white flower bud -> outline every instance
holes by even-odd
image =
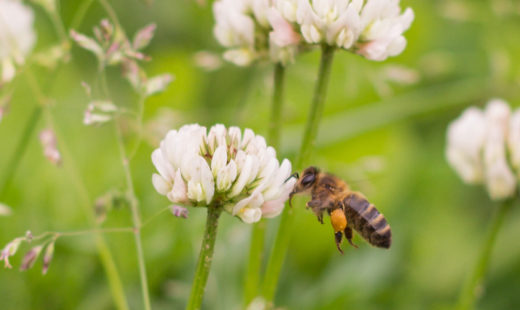
[[[257,222],[264,215],[262,209],[264,208],[266,217],[272,217],[280,213],[294,184],[292,180],[285,182],[291,173],[291,166],[289,160],[284,160],[281,165],[276,158],[276,151],[271,147],[267,147],[264,137],[255,135],[249,128],[242,134],[239,128],[235,127],[226,128],[222,125],[214,125],[206,135],[206,128],[196,125],[185,125],[177,131],[170,131],[157,149],[152,154],[152,161],[159,173],[152,176],[152,183],[156,190],[174,203],[190,204],[195,206],[216,204],[247,223]]]

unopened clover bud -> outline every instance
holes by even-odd
[[[9,257],[15,255],[19,247],[19,246],[24,239],[25,238],[16,238],[5,246],[3,250],[0,253],[0,261],[4,260],[4,268],[12,268],[12,267],[9,262]]]
[[[154,35],[156,29],[156,25],[154,24],[150,24],[141,29],[135,34],[132,45],[135,50],[139,50],[149,45],[150,42]]]
[[[43,260],[42,274],[43,272],[44,276],[47,272],[53,257],[54,253],[55,244],[55,240],[53,240],[47,247],[44,253]]]
[[[34,247],[27,252],[22,261],[22,263],[19,270],[23,271],[27,270],[33,267],[34,264],[41,252],[44,246],[40,245],[35,247]]]
[[[45,157],[52,163],[55,165],[61,164],[61,155],[57,147],[57,140],[53,130],[51,129],[46,129],[41,131],[39,136],[43,149]]]
[[[177,217],[188,218],[189,213],[188,209],[178,205],[173,205],[171,206],[170,207],[170,211],[173,215]]]
[[[156,76],[151,78],[146,81],[145,88],[145,93],[148,97],[149,96],[159,93],[165,90],[168,85],[173,81],[173,76],[169,74],[161,74],[163,75]]]

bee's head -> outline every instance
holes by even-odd
[[[319,171],[316,167],[311,166],[303,171],[303,172],[299,178],[297,174],[296,173],[296,177],[298,177],[298,181],[296,183],[292,192],[290,193],[289,198],[289,203],[291,206],[291,200],[294,195],[303,192],[307,191],[315,185]]]

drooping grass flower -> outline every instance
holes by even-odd
[[[384,60],[390,56],[396,56],[404,50],[407,42],[402,33],[409,28],[414,18],[413,12],[409,7],[401,14],[398,0],[298,0],[298,6],[296,10],[297,23],[301,26],[301,32],[306,42],[312,44],[325,44],[345,49],[361,55],[371,60],[380,61]],[[284,0],[285,4],[294,1]]]
[[[12,0],[2,0],[0,3],[0,68],[1,70],[0,85],[10,81],[14,76],[16,72],[15,64],[22,64],[25,58],[33,48],[36,38],[36,36],[33,25],[34,17],[33,11],[27,6],[18,1]]]
[[[214,29],[214,33],[219,43],[228,49],[224,54],[225,59],[239,66],[246,66],[257,60],[268,59],[276,63],[286,64],[292,61],[298,50],[301,39],[299,34],[295,31],[296,27],[276,8],[270,0],[219,0],[214,3],[213,10],[216,22]]]
[[[257,222],[263,217],[273,217],[280,214],[294,184],[294,179],[287,180],[291,173],[291,163],[285,158],[280,165],[273,148],[267,146],[264,138],[247,129],[242,133],[238,127],[227,128],[222,125],[215,125],[207,132],[206,128],[196,124],[192,124],[170,131],[152,155],[152,160],[159,173],[153,175],[152,181],[156,190],[174,203],[196,206],[206,206],[217,203],[230,213],[247,223]]]
[[[97,27],[94,27],[94,38],[89,37],[74,30],[69,31],[71,38],[81,47],[93,53],[97,58],[100,69],[109,66],[121,65],[123,75],[130,83],[136,92],[146,97],[153,95],[164,90],[174,78],[168,74],[163,74],[153,77],[148,77],[145,72],[139,65],[138,61],[147,61],[151,59],[141,51],[149,45],[154,35],[156,28],[155,24],[148,25],[137,31],[132,40],[128,39],[122,28],[118,25],[114,25],[104,18]]]
[[[447,142],[446,155],[449,163],[466,183],[473,184],[485,184],[490,197],[494,200],[503,200],[511,197],[516,193],[518,178],[518,161],[520,145],[520,140],[518,132],[520,125],[519,115],[520,111],[516,111],[512,118],[510,108],[504,101],[496,99],[489,102],[484,111],[474,107],[469,108],[456,120],[449,126],[447,134]],[[507,153],[511,154],[511,160],[508,159]],[[516,170],[516,174],[512,171]]]

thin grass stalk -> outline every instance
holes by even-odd
[[[481,294],[483,283],[485,279],[485,275],[489,267],[490,260],[497,236],[507,214],[515,202],[512,198],[501,203],[493,220],[490,225],[489,230],[476,264],[475,267],[468,278],[460,294],[457,309],[460,310],[465,310],[474,309],[477,301]]]
[[[325,100],[333,61],[334,47],[323,45],[322,50],[319,72],[312,102],[309,112],[304,134],[301,145],[300,152],[296,161],[295,169],[301,169],[308,158],[314,146],[315,141],[324,107]],[[284,208],[272,252],[267,265],[262,292],[264,298],[268,304],[272,304],[275,295],[280,273],[287,252],[292,232],[293,220],[292,211],[288,208]]]
[[[127,198],[129,201],[133,225],[135,230],[134,233],[139,271],[141,288],[141,292],[143,300],[143,305],[145,310],[151,310],[151,306],[145,260],[141,237],[141,220],[138,208],[138,201],[135,192],[130,166],[130,162],[127,155],[121,130],[118,123],[119,119],[116,118],[114,125],[118,147],[125,177],[125,181],[127,189]],[[110,99],[109,89],[106,77],[106,71],[103,65],[99,71],[99,78],[101,89],[107,99]]]

